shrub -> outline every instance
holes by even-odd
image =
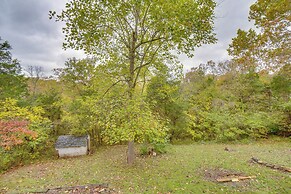
[[[163,154],[167,152],[166,147],[166,143],[154,143],[148,144],[150,143],[145,143],[141,145],[139,149],[140,155],[144,156],[151,155],[153,151],[154,152],[158,154]]]
[[[12,99],[8,99],[0,102],[0,139],[1,143],[0,148],[1,155],[0,164],[0,170],[5,170],[12,166],[38,158],[41,152],[45,149],[48,142],[48,135],[51,126],[51,122],[47,119],[42,116],[43,110],[39,107],[28,108],[24,107],[19,107],[16,100]]]

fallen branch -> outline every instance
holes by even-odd
[[[252,162],[268,167],[273,169],[278,170],[285,172],[289,172],[289,173],[291,172],[291,168],[286,167],[282,166],[280,166],[272,164],[267,163],[260,160],[256,158],[252,157],[251,160]]]
[[[255,176],[238,176],[236,177],[231,177],[221,178],[215,179],[219,182],[237,182],[243,180],[249,179],[253,179],[257,177]]]

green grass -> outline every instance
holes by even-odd
[[[251,164],[249,160],[253,156],[270,163],[291,167],[291,144],[290,140],[263,140],[265,141],[254,142],[246,144],[219,144],[215,143],[179,145],[169,145],[167,154],[151,158],[138,157],[135,163],[132,167],[127,166],[125,162],[126,146],[120,146],[104,147],[97,150],[93,155],[75,158],[62,159],[58,159],[22,167],[10,171],[0,175],[0,192],[9,193],[24,193],[29,192],[42,191],[48,188],[54,188],[62,186],[84,185],[89,184],[108,183],[111,188],[114,188],[122,193],[234,193],[291,193],[291,173],[285,173],[255,164]],[[229,183],[223,184],[212,181],[205,176],[205,172],[215,171],[215,169],[221,169],[233,171],[249,175],[254,175],[258,177],[253,180],[236,183]],[[223,149],[229,147],[232,151],[228,152]]]

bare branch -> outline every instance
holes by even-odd
[[[141,45],[153,42],[164,39],[166,38],[159,36],[157,36],[159,32],[160,31],[156,31],[151,35],[151,39],[149,40],[143,41],[144,37],[143,36],[140,43],[136,45],[135,49],[139,48]]]
[[[141,35],[141,42],[143,42],[144,38],[144,37],[146,34],[148,30],[149,29],[144,27],[144,26],[147,15],[151,4],[150,2],[149,5],[147,7],[143,16],[143,19],[141,21],[141,32],[142,30]]]
[[[145,86],[147,80],[146,79],[146,74],[148,70],[147,68],[144,72],[143,80],[144,78],[143,83],[141,94],[143,94]]]
[[[148,43],[153,42],[164,39],[164,37],[159,37],[157,38],[156,38],[149,40],[139,43],[136,47],[137,48],[142,45]]]
[[[134,86],[136,85],[138,77],[139,77],[140,72],[142,68],[151,64],[153,64],[151,63],[155,60],[154,59],[162,45],[162,42],[156,49],[152,55],[150,60],[148,60],[150,61],[144,64],[142,64],[143,62],[139,65],[141,66],[136,67],[134,70],[134,71],[138,70],[136,77],[135,76]]]
[[[119,80],[117,81],[110,86],[104,93],[102,96],[103,99],[105,96],[114,86],[123,81],[127,81],[125,80]]]

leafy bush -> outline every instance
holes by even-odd
[[[284,103],[283,103],[279,105],[278,111],[279,113],[277,117],[278,118],[278,122],[276,126],[273,129],[273,133],[277,135],[285,136],[286,137],[290,136],[291,138],[291,101],[288,102]]]
[[[139,147],[140,155],[145,156],[152,154],[152,152],[154,152],[158,154],[163,154],[167,152],[166,148],[166,144],[164,143],[154,143],[150,144],[146,143],[142,143],[144,144],[141,144],[140,149]]]
[[[0,170],[4,170],[8,168],[13,165],[18,164],[22,161],[28,161],[35,158],[39,157],[40,153],[46,148],[47,141],[49,136],[48,135],[51,126],[51,122],[47,119],[42,116],[43,112],[42,108],[38,107],[29,108],[23,107],[19,107],[17,104],[17,100],[11,99],[7,99],[0,102],[0,134],[1,134],[0,138],[1,142],[0,148],[1,156],[2,154],[0,165],[1,163]]]
[[[116,144],[124,143],[130,140],[140,143],[146,142],[149,143],[165,143],[168,138],[168,132],[167,121],[162,120],[158,115],[153,114],[149,107],[142,99],[128,100],[116,97],[112,98],[100,99],[92,97],[84,97],[75,100],[69,107],[68,111],[64,111],[64,117],[62,118],[62,122],[67,124],[71,130],[70,133],[78,135],[85,134],[90,134],[94,145],[107,144],[111,145]]]
[[[168,129],[165,121],[162,121],[158,116],[153,114],[147,104],[140,99],[136,100],[128,101],[122,103],[118,106],[113,107],[108,115],[108,122],[104,123],[105,129],[102,134],[105,142],[109,144],[113,144],[125,142],[130,140],[134,140],[139,143],[145,143],[143,142],[152,143],[165,143],[168,138]]]
[[[232,141],[247,138],[261,138],[265,137],[270,134],[272,129],[276,128],[278,124],[278,118],[276,115],[264,112],[259,112],[255,113],[251,112],[238,112],[233,114],[226,112],[220,112],[211,111],[207,112],[200,112],[196,117],[192,116],[191,123],[189,123],[189,132],[194,140],[207,140],[228,141]]]

